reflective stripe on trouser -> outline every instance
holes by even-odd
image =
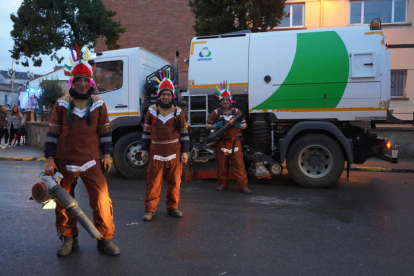
[[[98,231],[103,235],[104,239],[113,239],[115,231],[115,227],[113,221],[113,213],[112,202],[110,198],[106,179],[102,172],[99,160],[97,160],[97,164],[85,172],[80,174],[80,176],[85,186],[89,196],[89,204],[93,212],[93,222]],[[68,212],[68,214],[58,203],[55,210],[56,216],[56,226],[60,235],[68,237],[76,236],[79,231],[76,225],[77,223],[76,219]],[[77,177],[68,176],[66,170],[64,162],[56,162],[56,163],[60,171],[63,173],[64,177],[61,181],[60,185],[74,197],[74,190],[77,183]]]
[[[239,150],[235,152],[231,155],[228,153],[221,151],[224,145],[220,142],[216,143],[216,158],[218,174],[218,180],[219,184],[228,187],[229,183],[228,175],[232,172],[235,177],[237,185],[240,190],[244,189],[248,187],[248,182],[242,154],[241,145],[239,140],[235,142],[234,148],[238,147]],[[229,169],[228,163],[231,158],[231,171],[227,170]]]
[[[176,162],[171,162],[169,167],[166,166],[166,162],[158,162],[162,165],[156,166],[152,165],[152,161],[153,155],[150,156],[149,165],[147,171],[147,183],[146,190],[145,211],[156,212],[158,203],[159,203],[163,181],[164,170],[165,172],[165,177],[167,181],[166,206],[167,210],[177,209],[180,202],[180,189],[182,170],[181,156],[178,153],[174,161]]]

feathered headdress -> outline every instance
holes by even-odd
[[[224,97],[228,97],[229,98],[231,103],[235,103],[236,102],[232,100],[233,96],[231,91],[230,90],[231,88],[227,80],[226,80],[222,82],[224,83],[220,83],[220,89],[217,85],[216,87],[215,96],[221,101]]]
[[[174,84],[175,80],[176,79],[170,80],[171,74],[170,70],[168,70],[162,69],[159,73],[160,78],[155,77],[157,81],[159,84],[154,86],[157,88],[157,97],[160,96],[160,95],[163,90],[168,90],[172,92],[173,98],[176,98],[176,94],[178,91],[178,85],[176,84]]]
[[[76,52],[76,59],[75,57],[73,47],[70,47],[71,53],[69,57],[72,66],[66,65],[65,63],[65,66],[67,70],[64,70],[65,75],[71,77],[68,83],[68,86],[72,86],[74,78],[79,77],[81,77],[88,78],[92,86],[97,87],[96,84],[93,79],[93,72],[96,67],[96,63],[93,67],[88,63],[89,57],[89,53],[87,45],[86,47],[85,60],[82,60],[80,53],[79,48],[77,44],[75,44]]]

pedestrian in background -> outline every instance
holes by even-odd
[[[3,104],[0,108],[0,149],[10,147],[8,143],[9,136],[8,125],[8,120],[6,112],[6,106],[4,105]],[[4,135],[5,137],[4,143],[5,145],[3,146],[1,145],[1,141]]]
[[[12,110],[12,113],[9,122],[10,127],[10,131],[9,144],[12,144],[13,139],[16,139],[17,143],[15,144],[20,147],[20,129],[24,124],[24,117],[22,113],[20,113],[18,106],[14,106]]]

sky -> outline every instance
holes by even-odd
[[[8,70],[12,68],[12,62],[11,53],[9,52],[13,47],[13,41],[9,33],[12,31],[13,24],[10,18],[11,13],[17,14],[17,11],[23,1],[21,0],[0,0],[1,5],[0,10],[0,24],[1,28],[0,35],[0,70]],[[41,67],[35,67],[33,66],[25,67],[20,64],[19,65],[13,64],[13,69],[19,72],[25,72],[29,71],[38,74],[46,74],[52,71],[56,65],[62,66],[66,63],[69,63],[67,56],[69,55],[69,51],[66,49],[58,51],[58,55],[64,56],[66,58],[59,65],[56,60],[50,62],[50,57],[46,56],[42,56],[43,63]],[[30,58],[29,60],[29,64],[33,64]]]

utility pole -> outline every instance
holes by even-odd
[[[13,65],[14,63],[12,59],[12,69],[10,70],[12,82],[12,96],[11,105],[13,108],[14,104],[14,75],[15,73],[13,69]]]

